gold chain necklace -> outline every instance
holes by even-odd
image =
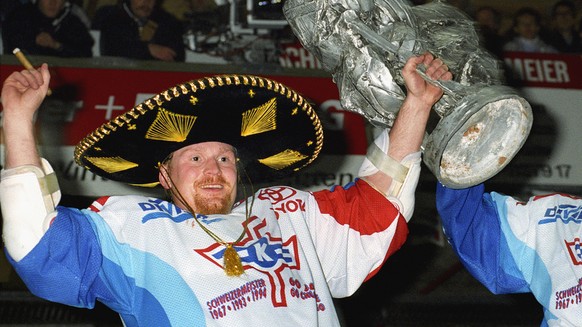
[[[246,195],[246,189],[243,184],[243,195],[245,198],[245,222],[243,225],[243,230],[238,238],[233,242],[226,242],[199,221],[196,213],[184,199],[181,193],[174,185],[170,175],[165,166],[164,169],[167,174],[171,186],[170,190],[173,196],[176,196],[186,207],[192,215],[194,219],[204,232],[212,238],[218,243],[226,247],[223,257],[223,268],[227,276],[240,276],[245,272],[240,257],[234,248],[233,245],[241,241],[245,234],[254,202],[254,195],[249,207],[248,197]],[[162,173],[163,179],[167,177]],[[164,167],[161,164],[160,167]]]

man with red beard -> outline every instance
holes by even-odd
[[[183,42],[183,28],[181,23],[173,16],[162,9],[158,4],[158,0],[123,0],[119,5],[103,6],[96,12],[91,29],[100,30],[100,52],[102,56],[110,56],[144,60],[154,60],[184,62],[185,58],[185,48]]]
[[[46,63],[37,70],[15,72],[5,80],[2,92],[6,157],[0,188],[4,240],[8,259],[33,294],[48,300],[91,309],[98,300],[120,314],[125,326],[341,326],[332,299],[352,295],[364,281],[376,274],[386,259],[401,247],[408,233],[407,224],[412,215],[421,159],[420,148],[432,106],[444,92],[420,76],[415,68],[426,65],[426,75],[433,79],[449,80],[453,77],[441,60],[427,54],[410,58],[402,71],[408,92],[393,126],[376,139],[360,170],[360,177],[347,185],[310,193],[286,186],[272,186],[253,191],[251,185],[301,170],[315,160],[323,146],[323,128],[313,108],[298,93],[275,81],[256,76],[224,75],[204,78],[177,85],[149,99],[98,128],[77,145],[74,159],[82,166],[106,178],[144,187],[162,186],[170,196],[170,201],[138,195],[100,197],[86,210],[57,206],[60,193],[50,164],[39,156],[34,137],[33,116],[46,95],[50,78]],[[242,199],[235,204],[239,188]]]
[[[177,192],[171,196],[180,208],[188,208],[190,212],[197,212],[208,214],[228,214],[232,209],[236,195],[237,174],[236,159],[236,151],[231,145],[218,142],[204,142],[187,146],[172,153],[160,168],[160,180],[163,187],[171,192]],[[192,209],[188,206],[192,203]]]

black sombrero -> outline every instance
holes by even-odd
[[[153,187],[158,185],[158,165],[172,152],[187,145],[208,141],[217,141],[230,144],[236,147],[245,170],[254,183],[282,176],[302,168],[314,161],[323,147],[323,130],[318,117],[310,104],[296,92],[279,83],[262,77],[241,75],[221,75],[189,81],[171,88],[147,100],[104,124],[88,135],[76,146],[74,156],[78,164],[105,178],[143,187]]]

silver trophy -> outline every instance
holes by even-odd
[[[522,147],[531,129],[533,119],[531,107],[515,90],[502,84],[503,74],[499,61],[480,46],[474,23],[468,16],[456,8],[440,0],[416,6],[404,0],[286,0],[283,10],[292,30],[306,49],[316,56],[325,70],[331,73],[338,88],[343,109],[361,114],[374,126],[391,127],[406,94],[401,71],[408,58],[428,51],[443,60],[453,74],[452,81],[434,81],[423,75],[430,82],[442,88],[445,95],[433,106],[440,119],[433,130],[426,135],[423,148],[424,162],[441,183],[452,188],[463,188],[475,185],[492,177],[504,168]]]

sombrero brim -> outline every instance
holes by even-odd
[[[217,141],[230,144],[236,147],[246,172],[255,183],[283,176],[307,166],[316,159],[323,146],[323,131],[319,118],[309,103],[296,92],[279,83],[262,77],[242,75],[221,75],[189,81],[171,88],[147,100],[101,126],[84,138],[75,148],[75,161],[80,165],[105,178],[138,186],[151,187],[158,185],[158,166],[171,152],[191,144],[209,141]]]

